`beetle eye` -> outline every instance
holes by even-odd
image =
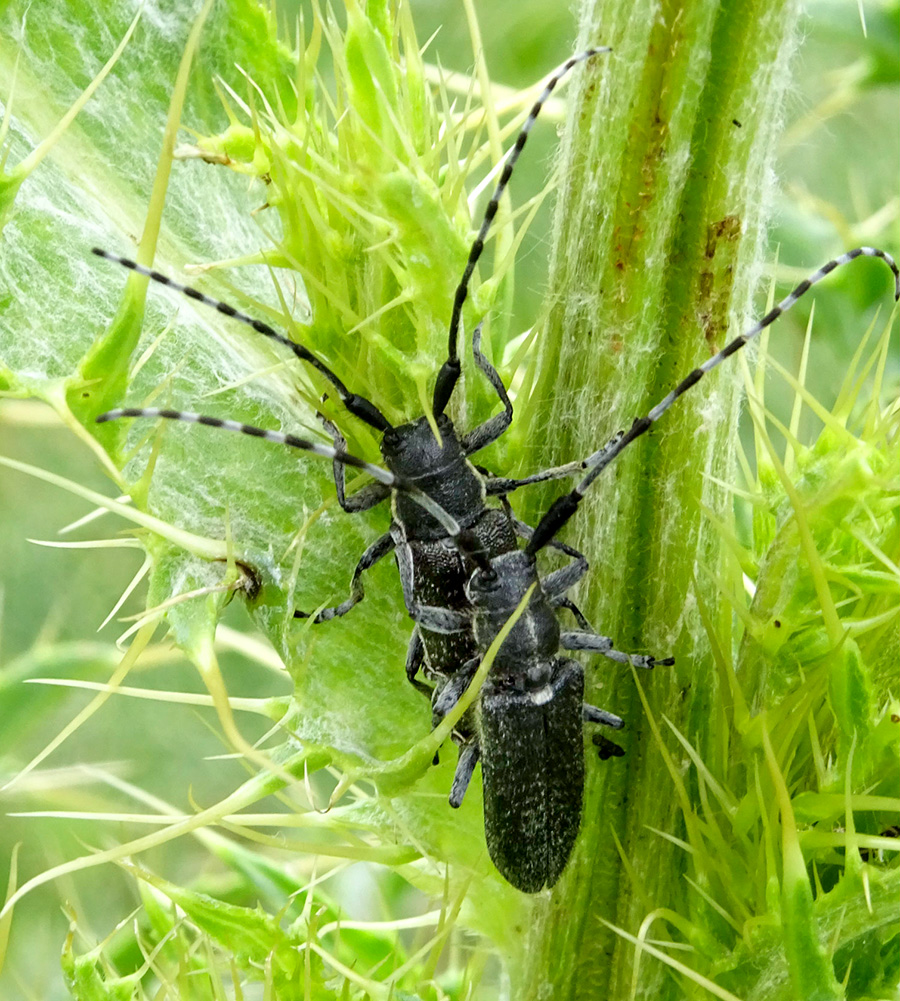
[[[471,579],[472,585],[475,589],[485,592],[495,590],[498,584],[498,576],[496,571],[492,568],[477,570]]]

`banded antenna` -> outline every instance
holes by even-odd
[[[525,145],[531,130],[542,109],[557,85],[574,66],[596,55],[611,52],[609,46],[588,49],[571,57],[554,72],[534,104],[508,155],[499,179],[486,209],[479,231],[473,244],[460,282],[455,293],[448,335],[448,356],[437,375],[433,400],[433,414],[436,419],[444,412],[460,376],[461,368],[458,352],[458,338],[462,309],[467,297],[471,277],[484,249],[484,242],[498,210],[500,200],[509,182],[518,159]]]
[[[174,290],[252,328],[257,332],[288,348],[300,359],[307,362],[328,380],[336,390],[341,401],[348,411],[376,430],[383,433],[393,427],[374,404],[365,398],[349,391],[342,381],[328,366],[303,344],[287,338],[265,322],[243,313],[227,303],[208,296],[194,288],[177,282],[162,273],[144,266],[131,259],[110,253],[99,248],[92,248],[92,253],[99,257],[119,264],[162,285]]]
[[[96,423],[103,423],[123,418],[158,418],[186,423],[198,424],[242,434],[298,449],[366,472],[379,482],[391,489],[406,492],[444,527],[450,537],[456,538],[464,534],[458,522],[431,498],[416,487],[409,481],[352,454],[327,445],[287,433],[273,431],[231,420],[181,410],[158,408],[118,408],[103,413],[96,418]]]
[[[665,397],[644,416],[635,419],[630,429],[611,441],[607,446],[591,457],[589,472],[573,490],[554,501],[535,529],[525,549],[533,556],[550,543],[575,512],[588,489],[604,469],[608,467],[621,452],[642,435],[672,406],[675,401],[724,360],[738,351],[792,307],[810,288],[836,269],[861,256],[872,257],[883,260],[893,272],[895,286],[894,299],[900,301],[900,272],[893,258],[887,253],[876,248],[858,247],[827,263],[800,284],[751,328],[727,344],[723,349],[696,368]]]

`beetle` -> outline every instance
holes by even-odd
[[[406,606],[415,621],[414,608],[435,604],[454,610],[466,607],[465,584],[473,565],[488,566],[490,558],[518,547],[517,530],[507,508],[487,506],[487,497],[501,497],[523,486],[563,477],[589,467],[601,453],[520,479],[490,477],[473,465],[469,458],[498,440],[511,424],[514,409],[501,377],[481,351],[481,323],[473,331],[472,350],[476,365],[491,385],[504,409],[467,433],[458,433],[446,411],[461,374],[458,346],[463,306],[486,238],[517,161],[540,111],[561,79],[575,66],[610,49],[594,47],[572,56],[554,72],[536,100],[511,149],[490,200],[454,296],[449,327],[447,356],[436,375],[431,413],[394,427],[373,401],[348,389],[338,375],[305,345],[284,336],[268,324],[131,260],[94,247],[93,252],[208,306],[284,346],[326,379],[348,412],[382,435],[380,448],[387,471],[350,455],[343,435],[333,422],[320,418],[333,441],[333,448],[290,434],[274,432],[216,417],[171,409],[130,407],[113,409],[95,418],[99,423],[121,418],[161,418],[196,423],[251,435],[333,459],[333,474],[338,501],[347,513],[368,511],[390,497],[392,504],[391,528],[366,549],[353,572],[348,599],[320,611],[315,618],[316,624],[346,615],[364,596],[363,574],[394,551]],[[469,630],[439,635],[416,621],[407,654],[406,675],[411,684],[430,697],[433,689],[416,677],[421,669],[431,681],[450,675],[475,654],[476,646]],[[345,468],[348,464],[371,474],[376,481],[349,497],[345,491]],[[297,609],[295,617],[306,618],[308,613]]]
[[[893,270],[896,300],[900,300],[900,272],[890,254],[863,246],[830,261],[804,281],[751,328],[691,372],[653,408],[612,439],[580,482],[552,503],[533,531],[525,529],[528,540],[523,550],[505,552],[474,568],[466,586],[469,610],[451,612],[445,608],[417,608],[416,620],[434,631],[470,629],[480,652],[444,684],[435,701],[435,720],[446,715],[467,690],[485,654],[532,589],[528,603],[497,650],[476,700],[476,709],[462,745],[450,795],[450,806],[460,806],[479,759],[482,765],[485,837],[491,858],[503,877],[522,892],[533,893],[556,884],[565,868],[577,836],[581,820],[585,769],[583,731],[585,721],[621,729],[622,719],[584,702],[584,673],[580,664],[564,656],[565,651],[588,652],[649,668],[664,661],[625,655],[614,649],[611,638],[596,634],[579,612],[579,631],[561,631],[556,609],[570,606],[567,593],[588,571],[587,559],[573,551],[571,563],[541,578],[536,555],[550,544],[576,512],[588,489],[617,456],[642,435],[690,388],[769,326],[825,275],[860,256],[879,257]],[[622,750],[605,738],[598,739],[601,757],[618,756]]]
[[[646,415],[591,456],[520,479],[490,478],[471,464],[469,457],[497,440],[510,425],[514,409],[499,374],[480,351],[480,324],[473,333],[474,360],[493,387],[504,410],[469,432],[459,436],[445,412],[461,374],[457,345],[463,305],[492,220],[532,125],[557,83],[573,66],[607,49],[592,49],[572,57],[551,78],[519,134],[487,208],[454,298],[446,358],[436,376],[431,414],[394,428],[372,401],[349,391],[339,377],[312,352],[260,321],[126,259],[94,251],[212,307],[284,345],[326,377],[349,412],[382,434],[381,449],[387,471],[351,455],[337,426],[325,420],[334,447],[218,418],[174,410],[125,408],[101,414],[98,421],[127,417],[158,417],[195,422],[267,439],[333,459],[337,498],[347,512],[365,511],[392,497],[392,528],[365,551],[354,571],[349,599],[318,614],[319,622],[343,616],[363,598],[362,574],[394,550],[406,606],[415,626],[407,657],[407,679],[433,698],[434,720],[439,720],[461,697],[496,633],[532,585],[535,589],[526,613],[502,646],[474,712],[458,726],[459,759],[450,796],[452,806],[460,805],[478,759],[482,758],[487,843],[498,868],[512,884],[530,893],[555,883],[564,869],[580,824],[583,775],[582,720],[620,727],[621,719],[582,703],[584,679],[580,664],[560,656],[560,650],[585,650],[651,668],[657,660],[616,652],[609,638],[596,635],[566,593],[588,569],[585,557],[555,539],[597,476],[697,381],[781,316],[805,292],[834,269],[861,255],[882,258],[892,270],[900,297],[900,276],[890,255],[864,246],[829,262],[799,286],[756,325],[694,371]],[[588,470],[581,483],[550,506],[534,533],[511,516],[507,506],[487,507],[487,496],[502,498],[523,485],[565,477],[579,470]],[[573,562],[542,580],[536,569],[536,553],[548,546],[564,551]],[[343,470],[347,464],[371,473],[376,482],[347,498]],[[558,607],[571,610],[582,629],[562,633],[555,617]],[[622,749],[600,737],[601,758],[619,754]],[[415,677],[422,667],[435,685],[434,692]],[[517,537],[528,539],[524,550],[518,550]]]

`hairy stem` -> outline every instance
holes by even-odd
[[[580,45],[611,44],[614,53],[585,72],[565,142],[549,301],[529,405],[553,415],[552,456],[540,442],[530,443],[533,461],[587,454],[660,400],[674,383],[747,324],[764,238],[772,153],[779,128],[796,18],[795,4],[776,0],[724,5],[712,0],[688,2],[583,0]],[[726,737],[708,711],[716,682],[695,594],[728,636],[730,612],[716,610],[718,539],[704,524],[700,506],[726,511],[730,500],[711,480],[731,476],[738,404],[739,367],[732,363],[697,387],[599,480],[577,521],[575,539],[593,563],[582,597],[596,628],[613,636],[621,649],[678,657],[676,667],[640,677],[655,723],[665,714],[702,749]],[[604,922],[636,935],[646,914],[664,906],[687,916],[702,902],[686,885],[690,855],[650,830],[684,836],[679,805],[631,676],[588,667],[593,701],[628,719],[627,757],[616,762],[591,762],[581,839],[567,874],[538,914],[527,953],[521,997],[624,998],[630,995],[634,948]],[[637,997],[683,997],[663,964],[643,958]],[[667,925],[657,920],[649,937],[667,938]]]

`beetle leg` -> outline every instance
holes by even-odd
[[[480,658],[476,657],[468,661],[457,671],[451,675],[433,703],[433,726],[437,726],[440,722],[455,705],[466,691],[480,664]]]
[[[472,351],[477,365],[488,379],[504,407],[504,411],[492,417],[462,437],[461,442],[463,449],[467,455],[474,454],[497,440],[510,426],[513,416],[513,407],[501,378],[499,374],[480,350],[483,321],[476,328],[473,334]]]
[[[594,631],[587,619],[576,605],[569,598],[563,597],[554,600],[549,603],[554,607],[568,609],[572,613],[581,629],[592,634]]]
[[[570,563],[542,578],[541,583],[542,588],[551,605],[555,603],[557,599],[564,598],[567,592],[584,576],[588,569],[587,559],[581,554],[574,550],[575,556]]]
[[[628,664],[646,669],[653,669],[656,665],[667,666],[674,664],[674,658],[670,657],[660,659],[647,655],[628,654],[614,649],[612,638],[585,631],[562,632],[560,639],[560,643],[563,648],[570,651],[583,651],[601,654],[608,659],[621,663]]]
[[[375,506],[390,495],[390,488],[380,483],[369,484],[348,498],[345,493],[346,483],[346,470],[344,464],[336,461],[333,464],[333,474],[338,501],[342,509],[349,513],[353,513],[368,510]],[[319,420],[331,436],[335,447],[339,452],[346,453],[347,449],[347,442],[336,425],[319,412]]]
[[[584,702],[582,709],[582,716],[584,721],[587,722],[610,727],[616,729],[620,729],[624,727],[624,720],[620,717]]]
[[[601,734],[595,734],[592,738],[592,742],[598,750],[598,757],[602,760],[607,760],[612,757],[620,757],[624,756],[625,752],[621,746],[610,740]]]
[[[467,631],[470,627],[470,617],[465,613],[436,606],[428,606],[413,604],[408,607],[409,615],[417,625],[430,631],[446,634]]]
[[[365,593],[361,580],[362,574],[394,549],[394,542],[390,534],[386,533],[377,539],[363,554],[354,571],[351,583],[351,596],[339,605],[324,609],[315,616],[314,622],[319,623],[344,615],[363,599]],[[294,618],[310,618],[309,613],[298,610],[294,612]]]
[[[475,767],[480,757],[480,748],[477,738],[473,738],[470,742],[460,747],[459,757],[449,798],[450,807],[458,808],[461,804],[471,780]]]
[[[431,699],[433,692],[432,687],[424,683],[416,677],[424,661],[424,648],[418,628],[417,626],[413,631],[408,648],[406,662],[406,678],[411,685]]]

